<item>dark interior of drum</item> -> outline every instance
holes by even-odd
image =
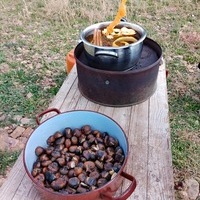
[[[133,66],[128,70],[132,70],[145,68],[153,64],[159,60],[161,60],[160,59],[162,55],[162,51],[159,45],[149,38],[146,38],[144,41],[144,43],[141,56],[137,64]],[[85,57],[85,52],[83,47],[83,43],[81,43],[77,46],[79,47],[75,50],[77,50],[75,54],[76,58],[82,62],[84,64],[88,66],[93,67],[88,64],[88,60],[86,56]]]

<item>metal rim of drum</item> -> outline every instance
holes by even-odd
[[[158,71],[161,61],[162,54],[162,50],[161,48],[156,42],[149,38],[146,38],[144,42],[148,45],[156,52],[157,56],[157,60],[153,63],[148,66],[143,68],[126,71],[111,71],[96,69],[89,66],[80,61],[79,58],[82,50],[81,48],[77,46],[75,50],[75,57],[77,65],[78,78],[79,82],[78,80],[79,89],[82,95],[91,101],[104,105],[115,106],[120,106],[118,107],[137,104],[145,101],[151,96],[152,96],[156,89],[156,83]],[[83,81],[83,74],[81,73],[87,73],[86,71],[90,72],[88,73],[92,73],[97,77],[101,77],[105,76],[116,77],[123,79],[123,77],[126,77],[135,79],[138,75],[143,73],[148,78],[145,73],[149,72],[150,74],[152,71],[152,69],[154,74],[152,74],[153,78],[153,80],[150,76],[150,84],[146,83],[143,89],[144,96],[140,97],[142,95],[141,92],[137,92],[138,88],[134,88],[127,90],[130,94],[129,96],[120,99],[120,95],[113,93],[110,89],[109,94],[106,90],[102,91],[103,95],[107,95],[107,99],[103,99],[105,98],[97,93],[99,93],[95,87],[96,82],[92,83],[91,84],[87,86],[87,85],[90,80]],[[100,97],[97,97],[90,92],[90,90],[93,90]],[[113,101],[109,99],[111,93],[114,94],[113,99]],[[122,80],[118,86],[120,87],[124,84]],[[91,79],[95,77],[91,76],[86,78],[87,79]],[[109,82],[105,83],[108,87],[109,86]],[[136,92],[137,93],[133,94],[135,90]],[[86,77],[89,74],[85,74]],[[122,90],[126,90],[126,87],[125,89],[123,88]],[[102,89],[102,84],[100,88]],[[123,93],[123,91],[118,92]],[[99,82],[97,80],[97,79],[95,81]],[[133,82],[135,81],[131,79]],[[117,88],[113,88],[111,89],[115,89]],[[80,68],[84,68],[83,72],[83,69]],[[118,98],[119,100],[116,100]]]

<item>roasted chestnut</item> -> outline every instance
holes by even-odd
[[[95,189],[102,186],[115,177],[122,165],[125,158],[123,150],[119,145],[118,140],[111,136],[106,132],[101,132],[98,130],[92,130],[90,125],[84,125],[83,127],[72,129],[69,127],[65,128],[63,132],[57,131],[47,139],[47,147],[38,146],[35,151],[37,158],[33,165],[33,168],[31,173],[37,183],[53,191],[67,194],[84,193]]]

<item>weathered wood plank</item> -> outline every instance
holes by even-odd
[[[62,85],[58,93],[49,106],[51,108],[57,108],[62,112],[75,109],[94,110],[109,116],[115,120],[124,130],[128,138],[130,152],[127,164],[124,171],[136,177],[137,183],[137,187],[135,191],[128,200],[136,199],[141,200],[174,199],[173,190],[173,178],[171,162],[170,136],[169,129],[167,95],[165,71],[164,63],[160,68],[159,72],[157,92],[148,100],[138,105],[119,108],[100,105],[87,100],[86,98],[82,96],[77,88],[78,86],[77,72],[75,66]],[[25,199],[34,200],[42,200],[40,196],[25,173],[21,154],[14,166],[7,180],[1,188],[0,193],[0,199],[4,200],[21,200]],[[130,182],[125,180],[119,190],[119,194],[129,186]],[[42,119],[43,121],[53,114],[44,115]]]
[[[64,100],[60,109],[61,112],[63,112],[71,110],[75,108],[76,106],[77,100],[79,97],[79,92],[77,90],[77,82],[78,82],[77,78],[76,78],[73,85],[72,86],[70,90],[70,92]],[[63,95],[65,95],[64,93]]]
[[[98,112],[99,112],[106,115],[110,116],[112,118],[114,110],[114,107],[107,107],[100,105],[99,110],[98,108]]]
[[[20,184],[19,183],[19,187],[18,189],[15,193],[14,198],[13,196],[13,200],[18,199],[20,198],[21,199],[20,197],[25,200],[26,199],[31,199],[28,197],[32,197],[33,196],[29,196],[33,194],[31,193],[30,192],[33,186],[32,182],[29,180],[26,174],[24,174],[24,176]]]
[[[129,198],[132,199],[146,199],[147,183],[147,170],[148,172],[147,160],[148,150],[147,152],[148,138],[148,126],[149,128],[148,116],[149,102],[147,101],[140,104],[133,107],[132,106],[130,125],[130,129],[128,133],[130,153],[129,157],[129,161],[127,167],[127,171],[135,177],[137,181],[137,186],[135,191],[131,197]]]
[[[88,101],[86,106],[86,110],[91,110],[95,111],[99,110],[100,105],[95,103],[91,101]]]
[[[74,67],[71,71],[70,73],[64,81],[61,87],[56,95],[52,101],[49,106],[49,107],[53,108],[52,107],[60,109],[60,107],[61,107],[64,100],[68,94],[71,88],[74,84],[74,82],[77,78],[77,74],[76,67]]]
[[[170,132],[168,115],[168,111],[167,94],[165,76],[166,76],[165,71],[164,65],[162,65],[159,71],[160,76],[158,78],[158,87],[155,94],[150,99],[149,122],[149,130],[148,153],[148,184],[147,199],[168,200],[174,199],[173,188],[173,175],[171,154],[170,139]]]
[[[87,105],[88,101],[85,97],[83,97],[79,91],[80,90],[77,90],[79,94],[79,98],[78,98],[76,106],[76,110],[85,110]]]
[[[130,106],[128,107],[121,107],[115,108],[112,116],[109,117],[111,117],[119,124],[124,131],[127,137],[128,143],[129,145],[129,133],[130,129],[131,117],[132,107]],[[133,164],[130,159],[131,152],[132,154],[130,147],[129,150],[129,155],[127,163],[123,171],[131,175],[129,165],[132,169],[133,166]],[[126,189],[130,184],[130,181],[128,181],[124,178],[123,182],[122,183],[122,187],[118,190],[117,195],[118,196],[120,196]]]

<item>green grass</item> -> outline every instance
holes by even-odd
[[[5,61],[5,57],[3,53],[3,52],[0,51],[0,63],[3,63]]]
[[[193,140],[189,140],[191,139],[186,135],[190,132],[192,132],[193,136],[199,137],[199,126],[200,128],[198,113],[200,109],[200,104],[189,96],[184,95],[186,96],[177,96],[170,99],[170,104],[171,122],[170,120],[172,139],[172,146],[173,162],[174,166],[178,167],[180,169],[186,169],[191,167],[192,166],[198,166],[198,163],[200,159],[200,145]]]
[[[21,152],[2,152],[0,151],[0,174],[3,175],[4,175],[6,170],[8,166],[12,166],[14,164],[18,157],[20,153]]]
[[[43,107],[48,107],[49,100],[46,99],[51,99],[57,92],[62,82],[65,77],[65,74],[61,74],[53,77],[52,81],[56,83],[54,87],[49,87],[45,88],[39,83],[43,81],[44,73],[37,73],[33,70],[26,71],[22,68],[20,69],[14,69],[9,72],[5,74],[0,74],[0,78],[1,82],[0,87],[0,102],[1,100],[0,108],[5,114],[13,116],[17,114],[25,115],[29,117],[33,117],[36,113],[41,111]],[[32,94],[30,98],[27,97],[28,94]],[[5,122],[3,122],[0,125],[5,126]],[[8,123],[7,125],[9,125],[9,121]]]

